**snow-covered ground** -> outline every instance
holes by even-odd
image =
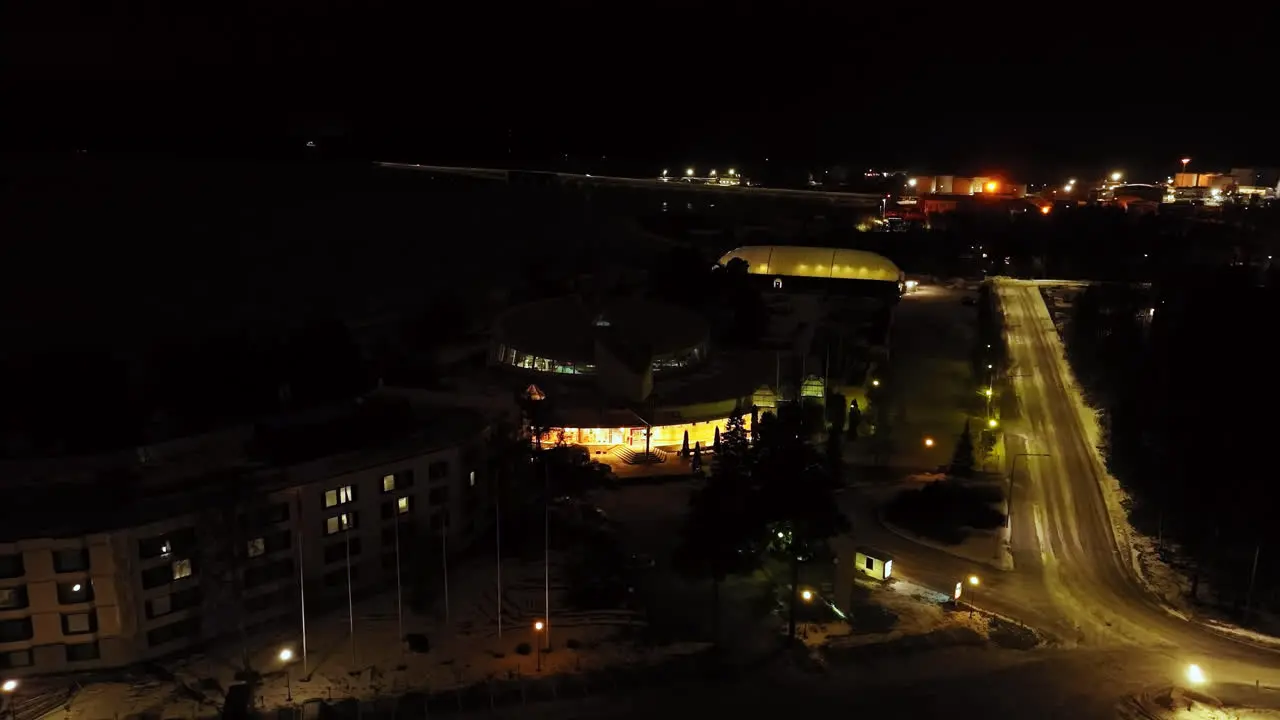
[[[899,579],[886,584],[858,580],[851,611],[846,622],[805,623],[803,640],[811,647],[820,647],[837,656],[882,644],[908,640],[916,650],[958,645],[1011,644],[1010,633],[1024,636],[1014,643],[1027,648],[1039,642],[1034,633],[1004,619],[986,612],[972,610],[962,603],[958,609],[950,603],[951,598],[928,588]]]
[[[703,644],[642,648],[617,636],[626,629],[644,624],[633,610],[613,610],[582,612],[565,609],[559,559],[553,557],[551,571],[550,652],[542,654],[540,671],[537,653],[519,654],[516,647],[525,642],[536,647],[533,622],[544,614],[544,564],[507,562],[503,566],[505,619],[501,638],[497,628],[495,566],[480,562],[450,570],[449,609],[446,622],[442,598],[429,614],[417,615],[405,608],[404,633],[420,633],[430,638],[430,652],[414,653],[401,643],[394,591],[356,604],[354,644],[346,611],[308,618],[306,671],[302,661],[300,640],[291,627],[249,639],[251,665],[262,675],[254,702],[265,710],[313,700],[371,699],[399,695],[411,690],[438,692],[494,679],[581,673],[619,665],[642,665],[701,650]],[[167,719],[217,716],[225,689],[234,683],[240,663],[240,644],[232,641],[167,665],[174,681],[143,677],[88,684],[76,693],[68,708],[50,717],[59,720],[101,720],[144,715]],[[296,655],[288,666],[279,660],[280,650],[287,647]]]

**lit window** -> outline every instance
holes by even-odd
[[[349,530],[355,527],[355,513],[342,513],[328,518],[327,517],[325,526],[326,534],[330,535]]]
[[[474,487],[476,479],[476,472],[473,470],[469,472],[469,485]]]
[[[396,489],[395,475],[389,474],[382,477],[382,492],[390,492]]]
[[[397,512],[401,514],[409,512],[410,508],[410,498],[406,496],[398,498],[397,503]]]
[[[161,557],[167,557],[172,551],[170,542],[166,540],[163,543],[161,547]]]
[[[325,502],[325,507],[328,508],[343,504],[349,503],[354,501],[354,487],[347,485],[336,489],[327,491],[324,496]]]
[[[175,560],[172,564],[172,576],[174,581],[192,576],[192,565],[190,559]]]
[[[776,278],[773,283],[773,287],[776,289],[782,289],[783,283],[781,278]]]
[[[249,558],[259,557],[265,553],[265,539],[261,537],[248,540],[247,547],[247,553]]]

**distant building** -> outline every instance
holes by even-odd
[[[986,194],[1010,197],[1024,197],[1027,192],[1026,184],[1011,183],[1002,178],[992,176],[972,177],[962,177],[947,175],[937,176],[912,176],[907,178],[904,193],[918,195],[938,194],[943,195],[971,195]]]

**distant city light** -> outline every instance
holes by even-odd
[[[686,176],[692,177],[694,174],[694,169],[689,167],[686,171]]]
[[[916,187],[918,183],[917,179],[915,178],[910,178],[907,182],[908,186],[911,187]]]
[[[998,187],[997,183],[993,181],[986,182],[985,188],[987,192],[994,192]]]
[[[736,174],[736,173],[735,169],[731,168],[728,170],[728,174],[732,176]]]
[[[1116,172],[1112,172],[1110,177],[1113,182],[1118,182],[1123,176],[1121,172],[1117,171]]]
[[[668,170],[666,169],[665,168],[662,172],[662,176],[664,177],[668,176]]]

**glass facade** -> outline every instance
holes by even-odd
[[[634,449],[644,450],[647,427],[595,428],[552,428],[542,436],[543,447],[550,447],[559,442],[570,445],[626,445]],[[688,431],[690,448],[699,441],[705,449],[712,447],[717,428],[724,433],[726,418],[700,422],[653,426],[649,443],[651,447],[677,447],[683,445],[684,435]],[[750,414],[744,414],[742,420],[749,431],[752,424]]]
[[[596,373],[596,364],[588,362],[561,361],[529,354],[512,347],[499,344],[493,359],[499,364],[536,372],[572,375],[589,375]],[[706,359],[707,353],[706,345],[702,344],[664,357],[655,359],[652,364],[654,372],[682,369],[696,365]]]

